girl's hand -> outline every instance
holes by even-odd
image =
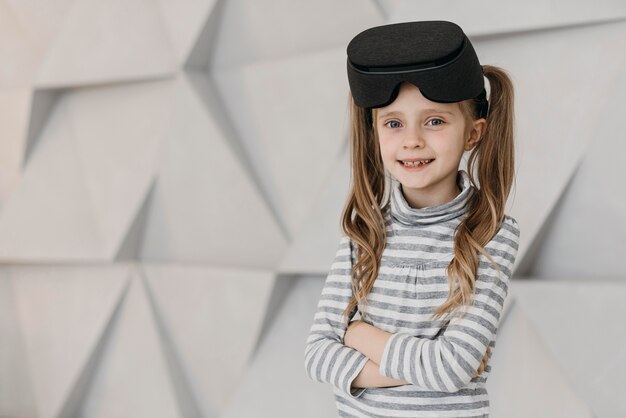
[[[486,365],[489,359],[489,355],[491,352],[491,347],[487,347],[487,351],[484,357],[483,358],[481,365],[479,367],[475,376],[476,377],[480,376],[483,372]]]
[[[357,320],[349,323],[344,336],[344,345],[353,348],[355,348],[353,343],[353,339],[355,331],[355,327],[359,325],[359,324],[363,322],[362,320]]]

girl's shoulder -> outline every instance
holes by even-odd
[[[518,223],[516,219],[508,214],[504,214],[503,220],[499,229],[496,235],[501,234],[507,234],[512,235],[519,239],[520,235],[520,228]]]
[[[499,229],[489,243],[484,248],[490,256],[493,257],[506,274],[510,278],[519,248],[520,228],[516,219],[509,215],[505,214]],[[480,254],[481,259],[485,258],[484,254]]]
[[[505,214],[499,227],[490,241],[486,246],[486,248],[493,248],[512,247],[517,250],[520,236],[520,228],[516,219],[508,214]]]

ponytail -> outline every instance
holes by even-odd
[[[473,149],[468,160],[468,173],[472,184],[477,185],[473,172],[477,173],[479,186],[470,201],[467,215],[458,226],[454,240],[455,256],[448,267],[448,273],[450,290],[448,298],[434,313],[434,317],[440,317],[451,312],[456,307],[469,304],[472,297],[479,263],[477,252],[482,253],[498,268],[498,266],[484,248],[497,232],[504,219],[505,206],[513,183],[515,169],[514,146],[514,94],[512,81],[504,70],[495,66],[483,65],[483,74],[488,79],[490,87],[489,102],[489,111],[483,137]],[[472,120],[478,119],[479,101],[470,100],[462,103],[462,107]]]

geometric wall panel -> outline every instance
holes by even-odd
[[[11,88],[20,88],[27,87],[30,89],[33,76],[41,59],[41,51],[40,47],[25,27],[24,23],[21,15],[15,12],[13,7],[8,0],[0,1],[0,39],[2,40],[0,46],[0,59],[3,64],[0,68],[0,90]]]
[[[176,68],[175,53],[169,40],[168,31],[161,17],[158,3],[147,0],[112,0],[104,2],[96,0],[76,0],[65,17],[63,25],[46,51],[45,57],[41,65],[35,82],[37,87],[49,87],[70,86],[123,80],[127,81],[172,75]]]
[[[85,260],[103,258],[104,246],[100,238],[100,233],[87,187],[83,179],[83,174],[76,148],[67,102],[61,99],[50,115],[48,123],[15,190],[5,202],[0,215],[0,261],[14,260],[19,261],[37,260],[41,261],[60,260]]]
[[[556,360],[556,356],[550,352],[540,334],[527,317],[526,312],[514,298],[513,293],[509,302],[510,309],[500,325],[496,344],[489,362],[492,372],[487,383],[490,399],[492,416],[502,417],[521,418],[527,417],[542,418],[562,417],[566,418],[590,418],[594,416],[587,404],[577,396],[568,378]],[[528,280],[514,280],[510,289],[517,289],[519,283]]]
[[[169,375],[163,346],[159,343],[159,335],[150,306],[149,300],[139,274],[133,271],[128,290],[101,349],[98,360],[76,408],[73,412],[80,416],[99,418],[128,416],[137,417],[182,417],[179,410],[173,385]]]
[[[160,144],[170,110],[171,81],[137,83],[129,86],[99,87],[64,93],[55,106],[33,149],[18,190],[7,202],[0,219],[0,252],[2,257],[13,259],[43,259],[52,256],[56,259],[100,259],[111,260],[117,251],[136,212],[141,205],[157,172]],[[86,226],[78,230],[74,227],[80,219]]]
[[[20,168],[24,168],[28,163],[31,155],[36,147],[39,138],[48,122],[50,115],[58,104],[59,100],[63,95],[64,89],[40,89],[34,91],[31,97],[30,107],[30,112],[26,111],[25,116],[30,118],[28,129],[28,133],[21,157],[21,164]]]
[[[620,322],[626,315],[626,288],[623,277],[619,282],[590,278],[584,281],[538,280],[519,281],[515,283],[515,295],[516,301],[536,330],[554,358],[555,362],[567,378],[578,397],[589,405],[597,416],[626,416],[626,400],[623,395],[624,388],[623,377],[626,372],[626,328]]]
[[[148,211],[140,256],[143,260],[152,260],[211,263],[217,266],[242,266],[258,268],[272,268],[283,253],[286,241],[273,215],[242,164],[226,141],[214,115],[208,112],[187,76],[176,78],[175,94],[172,98],[171,124],[165,133],[159,165],[159,174]]]
[[[615,54],[626,37],[626,21],[573,28],[558,29],[507,35],[479,40],[476,46],[481,62],[502,66],[511,73],[515,87],[516,101],[516,163],[517,181],[510,199],[512,203],[509,213],[518,220],[524,232],[521,238],[518,258],[521,262],[586,152],[597,142],[597,127],[618,80],[624,73],[626,54]],[[598,74],[601,68],[602,77],[590,77],[590,74]],[[585,51],[585,59],[580,59],[580,51]]]
[[[106,329],[113,318],[129,276],[128,266],[119,265],[103,268],[47,266],[5,268],[5,280],[10,280],[12,287],[17,319],[23,339],[24,351],[27,361],[38,413],[42,417],[55,417],[71,408],[72,398],[82,391],[84,380],[97,353],[106,336]]]
[[[23,157],[28,141],[29,112],[33,95],[32,89],[28,86],[7,88],[1,86],[2,79],[0,74],[0,212],[5,201],[12,193],[21,176]],[[0,20],[0,38],[4,29]],[[0,50],[0,60],[5,61],[2,57],[2,53]]]
[[[82,177],[88,189],[93,212],[98,222],[99,234],[104,246],[106,259],[111,260],[117,251],[135,215],[145,199],[158,171],[164,134],[169,126],[174,86],[173,80],[164,80],[81,89],[70,95],[67,99],[78,159],[81,163]]]
[[[340,47],[344,47],[355,34],[369,27],[385,23],[375,1],[349,0],[338,2],[330,0],[320,0],[313,2],[295,2],[287,0],[224,0],[224,9],[220,17],[218,35],[219,41],[216,45],[211,65],[216,68],[224,69],[242,66],[259,61],[280,62],[281,58]]]
[[[607,104],[603,107],[600,116],[586,122],[593,125],[592,139],[568,186],[543,229],[543,235],[529,256],[528,265],[530,269],[526,274],[547,279],[588,280],[595,281],[599,278],[609,278],[617,280],[625,280],[623,257],[626,253],[626,202],[624,198],[623,157],[626,153],[626,108],[623,103],[626,92],[626,71],[622,71],[620,79],[613,87]],[[574,239],[564,239],[560,237],[571,237]]]
[[[164,25],[167,29],[167,39],[173,50],[177,65],[184,63],[191,51],[205,24],[209,24],[211,14],[215,12],[219,0],[157,0],[154,2],[160,13],[159,18],[163,20]]]
[[[274,273],[267,271],[253,271],[186,266],[174,266],[144,265],[142,269],[155,318],[167,360],[169,373],[176,390],[178,401],[184,416],[220,416],[230,402],[253,356],[266,312],[270,295],[275,282]]]
[[[436,2],[426,8],[419,2],[403,0],[378,0],[385,11],[388,22],[394,22],[416,20],[430,20],[447,19],[458,23],[468,35],[473,36],[485,35],[490,36],[513,32],[533,31],[534,30],[615,20],[626,17],[626,4],[618,0],[601,0],[590,2],[579,0],[553,0],[549,1],[539,0],[530,0],[523,2],[488,0],[479,0],[471,2],[456,1],[452,0]]]
[[[0,18],[4,17],[7,19],[0,21],[0,31],[14,25],[19,27],[18,33],[29,43],[32,48],[32,52],[36,54],[39,61],[42,55],[54,40],[57,34],[62,27],[65,20],[70,10],[77,0],[58,0],[45,2],[28,0],[3,0],[0,4],[0,9],[4,9],[0,13]],[[24,50],[11,49],[12,56],[23,55]],[[30,81],[32,75],[27,75]],[[23,67],[20,65],[15,68]],[[7,39],[4,35],[2,38]]]
[[[339,241],[341,235],[340,218],[346,196],[349,190],[350,174],[347,147],[344,147],[339,158],[335,158],[330,171],[325,177],[319,194],[314,195],[312,206],[308,213],[308,218],[303,221],[281,263],[278,269],[282,274],[318,274],[323,275],[327,274],[328,267],[334,256],[332,247]]]
[[[20,328],[17,310],[15,304],[13,285],[9,269],[5,267],[0,267],[0,413],[4,416],[10,416],[29,417],[36,416],[36,406],[35,397],[28,360],[25,351],[24,339]]]
[[[266,194],[284,222],[290,235],[297,229],[310,209],[321,186],[321,182],[330,169],[343,144],[347,127],[347,97],[348,87],[345,75],[345,48],[330,49],[269,61],[262,61],[231,69],[214,71],[218,89],[248,155],[248,159]]]
[[[225,418],[245,418],[266,417],[281,418],[300,417],[304,418],[333,417],[338,416],[330,387],[312,381],[306,377],[302,363],[303,343],[306,339],[308,331],[302,325],[310,322],[322,288],[324,280],[318,277],[305,276],[286,279],[293,282],[282,304],[278,307],[275,319],[267,330],[262,342],[249,365],[236,392],[232,395],[228,407],[220,417]],[[272,386],[272,390],[263,390],[267,385]],[[332,258],[326,263],[332,263]]]

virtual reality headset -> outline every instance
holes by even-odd
[[[397,96],[401,82],[410,82],[419,88],[424,97],[435,102],[450,103],[475,98],[479,100],[479,117],[487,117],[489,106],[486,96],[482,67],[470,41],[459,26],[454,23],[446,21],[417,21],[391,24],[369,28],[356,35],[349,43],[347,49],[347,74],[352,96],[356,105],[369,109],[383,107],[393,102]]]

